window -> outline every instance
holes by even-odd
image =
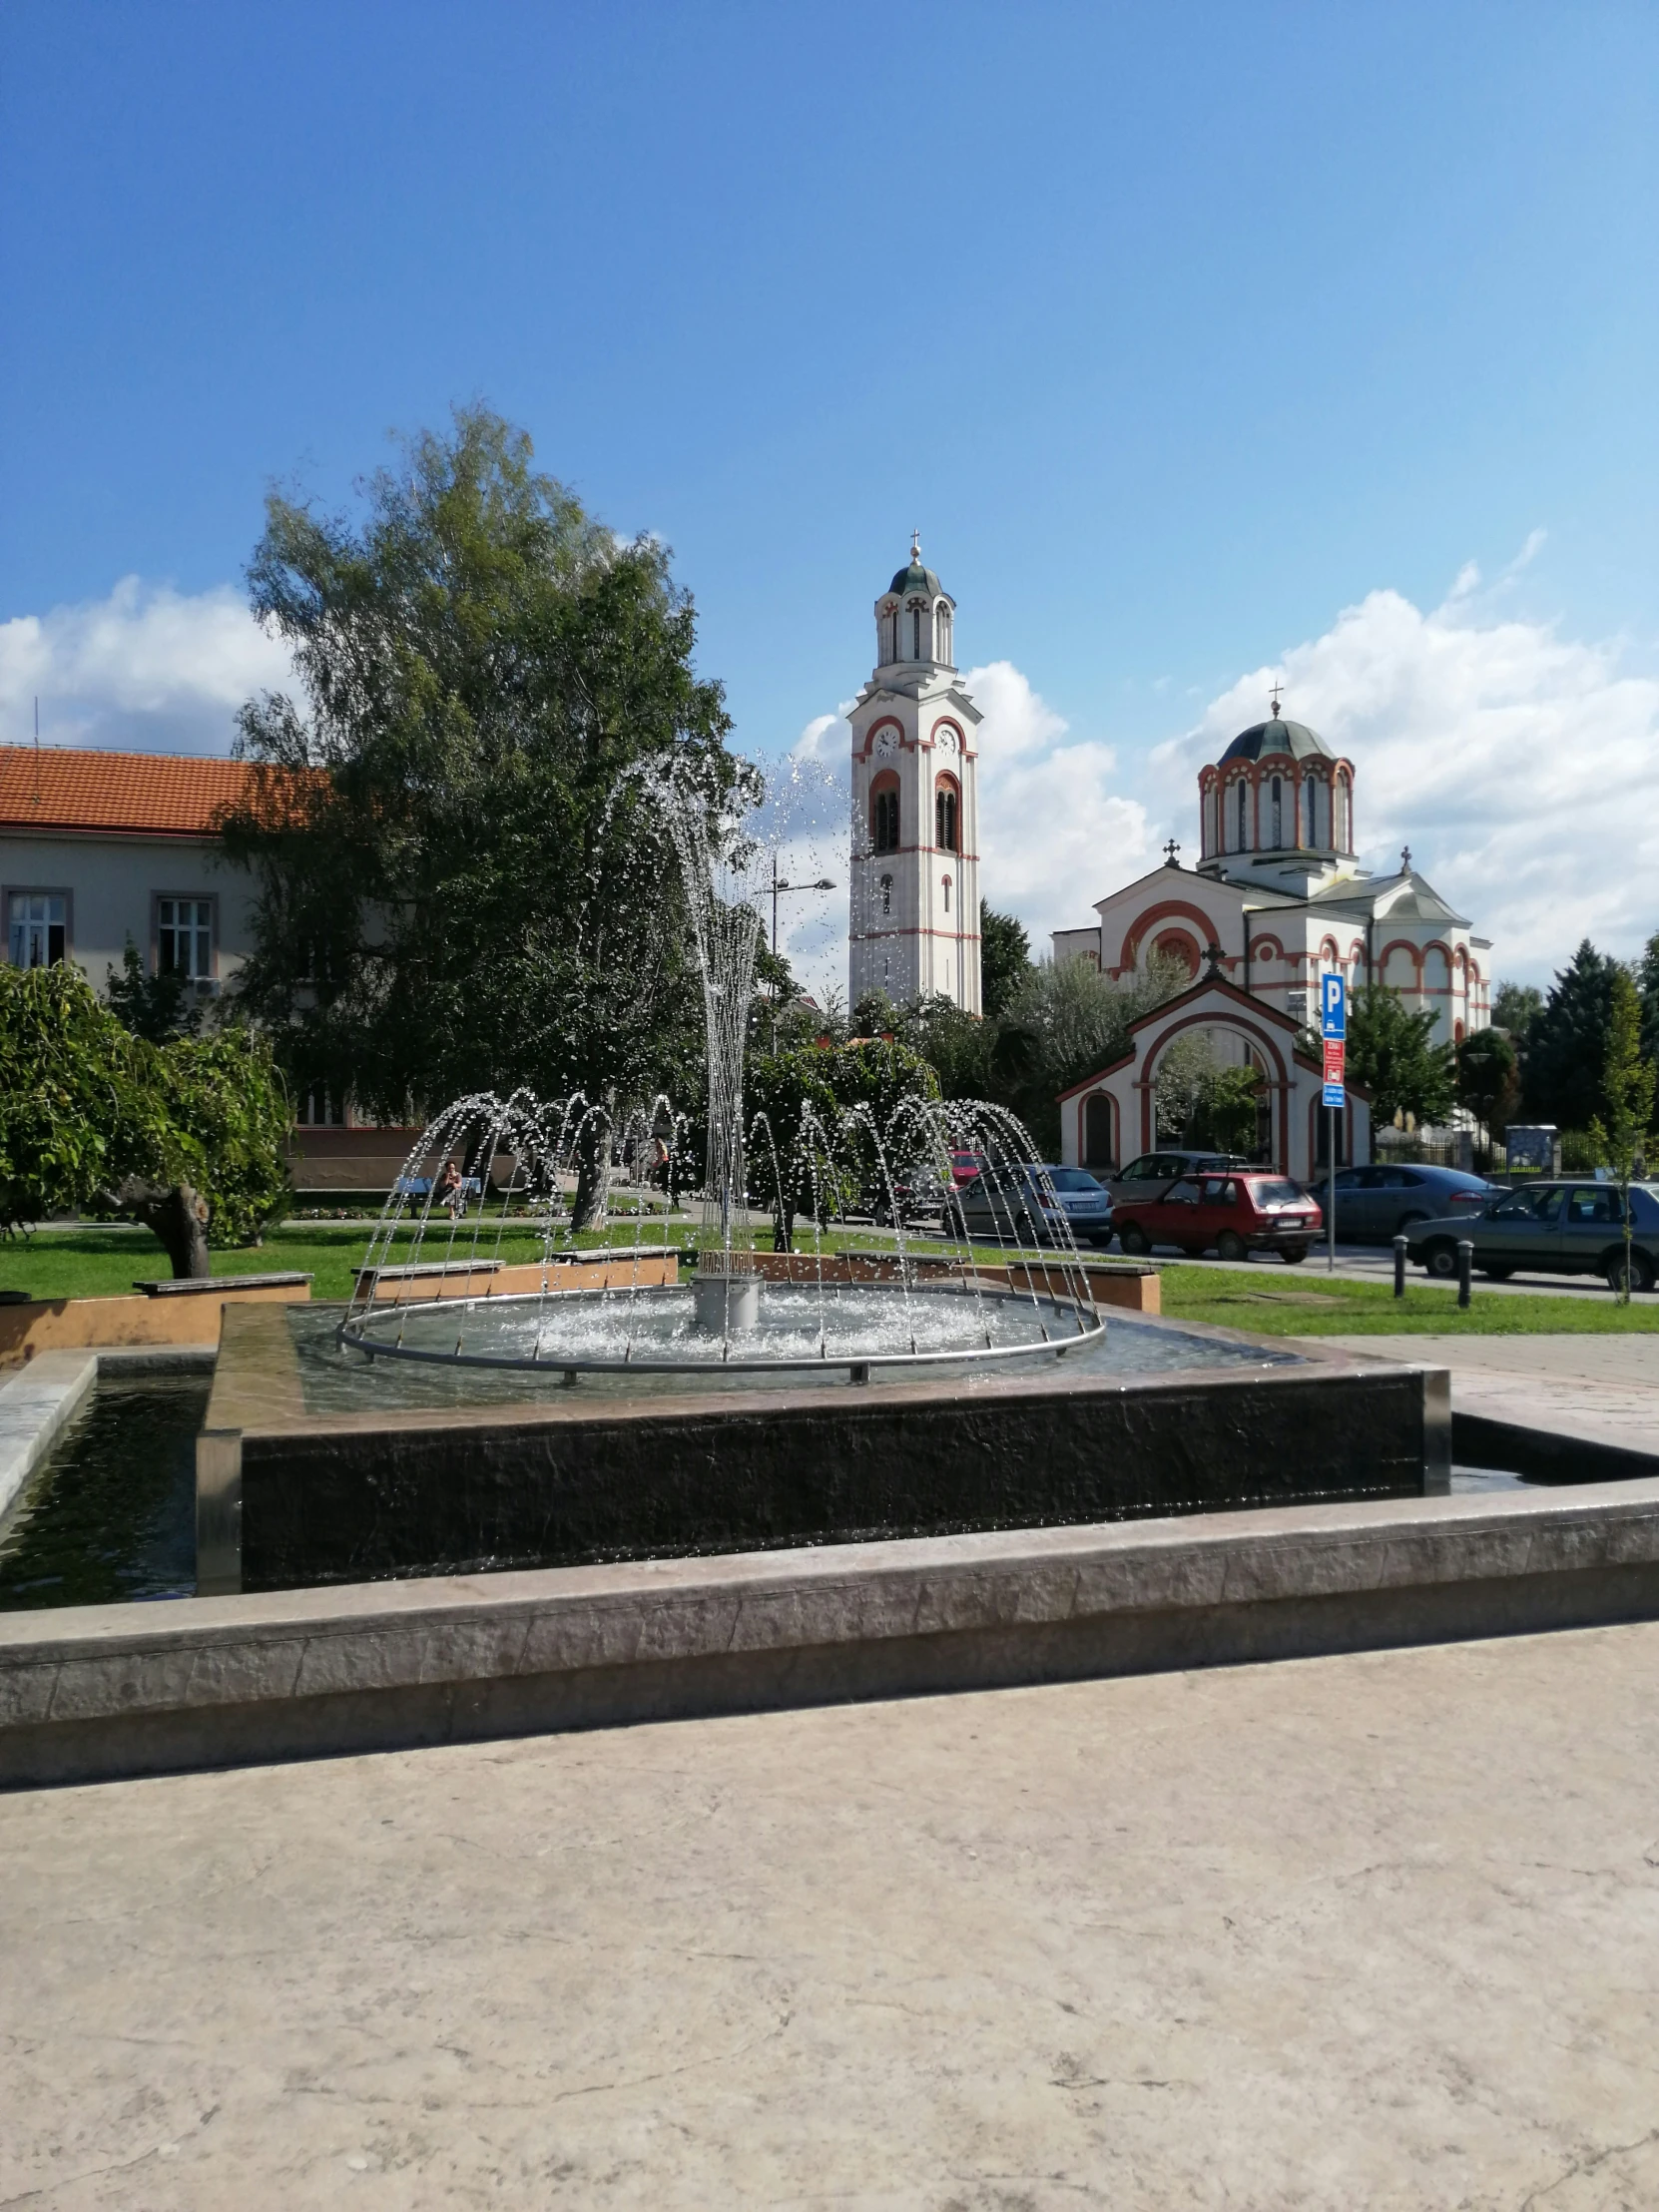
[[[1242,782],[1238,785],[1237,800],[1237,849],[1242,850],[1247,849],[1247,785]]]
[[[951,878],[947,875],[942,878],[943,902],[943,911],[948,915],[950,908]]]
[[[892,878],[891,874],[883,874],[879,880],[881,903],[881,911],[884,916],[890,915],[891,910]]]
[[[1282,783],[1280,778],[1274,777],[1271,786],[1272,846],[1276,850],[1283,848],[1283,826]]]
[[[12,893],[9,900],[10,958],[13,966],[29,968],[60,963],[67,957],[67,897],[64,893],[24,891]]]
[[[899,616],[895,607],[883,620],[881,626],[882,642],[880,650],[883,663],[897,662],[898,657],[898,634]]]
[[[1306,781],[1306,811],[1307,840],[1310,845],[1320,849],[1326,843],[1320,832],[1319,808],[1319,784],[1314,772],[1310,772]]]
[[[1605,1225],[1622,1221],[1622,1212],[1617,1191],[1609,1186],[1598,1186],[1593,1188],[1577,1188],[1571,1191],[1568,1198],[1567,1221],[1569,1225]]]
[[[947,663],[951,660],[952,640],[952,623],[949,611],[941,606],[936,615],[938,642],[938,659]]]
[[[936,845],[941,849],[953,852],[958,851],[958,811],[957,794],[952,786],[941,783],[936,789]]]
[[[899,797],[896,788],[889,786],[877,790],[872,797],[872,828],[874,848],[877,853],[896,851],[899,845]]]
[[[212,976],[212,900],[163,896],[157,900],[158,973],[175,974],[203,982]]]

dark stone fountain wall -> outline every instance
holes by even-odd
[[[958,1378],[868,1387],[791,1387],[623,1403],[569,1397],[523,1407],[368,1418],[315,1416],[227,1430],[229,1403],[216,1396],[222,1494],[240,1482],[240,1585],[251,1590],[439,1572],[539,1566],[1119,1519],[1267,1505],[1420,1494],[1436,1453],[1431,1382],[1421,1372],[1325,1355],[1281,1366],[1092,1380],[1081,1366],[965,1383]]]

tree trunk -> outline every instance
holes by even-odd
[[[168,1254],[176,1280],[208,1279],[211,1273],[207,1236],[209,1206],[188,1182],[165,1186],[130,1179],[109,1196],[112,1206],[142,1223],[159,1238]]]

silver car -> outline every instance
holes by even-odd
[[[1038,1163],[1013,1166],[987,1166],[960,1195],[960,1219],[968,1237],[977,1240],[1023,1243],[1061,1241],[1067,1228],[1076,1243],[1108,1246],[1113,1234],[1112,1203],[1100,1183],[1085,1171],[1056,1164]],[[957,1207],[952,1203],[947,1212],[946,1228],[955,1226]]]

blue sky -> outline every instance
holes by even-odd
[[[1642,883],[1612,895],[1589,814],[1546,850],[1525,829],[1564,743],[1598,783],[1658,772],[1659,12],[1648,5],[865,9],[762,7],[81,6],[13,0],[0,23],[0,739],[23,738],[35,689],[49,737],[225,744],[238,665],[228,613],[274,477],[336,505],[403,428],[480,395],[531,429],[542,461],[618,530],[660,533],[701,608],[703,666],[725,679],[745,750],[780,750],[853,694],[871,659],[870,603],[916,525],[959,606],[957,645],[1008,719],[1007,759],[1052,766],[1019,800],[1074,826],[1059,868],[1041,859],[1041,822],[1005,825],[1003,880],[1038,928],[1076,918],[1169,832],[1193,836],[1190,772],[1215,726],[1278,668],[1304,687],[1290,702],[1359,753],[1362,835],[1405,835],[1522,972],[1558,965],[1583,927],[1624,951],[1659,924]],[[169,736],[168,654],[202,654],[207,720]],[[1494,846],[1491,794],[1520,768],[1532,800]],[[1379,651],[1411,635],[1386,668],[1401,701],[1378,715]],[[1659,877],[1633,829],[1622,873]]]

